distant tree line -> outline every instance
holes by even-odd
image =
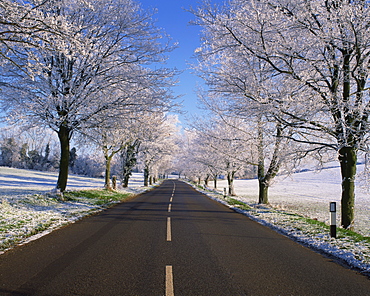
[[[60,158],[60,154],[58,149],[55,149],[54,143],[43,143],[34,147],[28,138],[16,136],[5,136],[0,134],[0,166],[3,166],[15,168],[36,170],[43,171],[58,171]],[[70,160],[69,164],[70,172],[74,174],[83,175],[91,177],[101,177],[104,170],[104,163],[98,159],[93,155],[84,155],[78,156],[76,147],[73,147],[70,152]]]
[[[131,125],[127,122],[117,122],[113,129],[99,128],[88,130],[86,134],[78,134],[69,153],[69,173],[91,177],[98,177],[105,178],[104,188],[112,189],[111,179],[113,175],[117,177],[123,187],[128,187],[129,180],[133,172],[145,172],[144,186],[151,185],[161,175],[167,175],[174,170],[173,158],[178,149],[179,142],[176,116],[155,116],[149,113],[144,120],[131,119]],[[0,129],[0,166],[45,171],[58,171],[60,163],[60,151],[57,137],[52,131],[38,128],[7,126]]]
[[[30,150],[27,143],[22,144],[17,142],[16,138],[6,138],[2,140],[0,148],[0,165],[3,166],[27,169],[40,170],[45,171],[54,170],[57,166],[58,159],[50,155],[50,145],[48,144],[45,146],[44,151],[35,150]]]

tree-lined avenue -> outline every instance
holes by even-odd
[[[369,295],[370,282],[367,278],[332,261],[249,219],[206,197],[185,183],[175,180],[168,180],[155,189],[114,207],[65,227],[37,240],[11,250],[0,256],[0,295]]]

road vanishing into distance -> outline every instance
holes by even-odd
[[[0,255],[0,295],[133,295],[198,295],[204,296],[231,295],[326,295],[370,295],[370,280],[366,277],[339,265],[331,260],[320,255],[208,198],[185,183],[177,180],[166,180],[160,187],[97,214],[55,231],[48,235]]]

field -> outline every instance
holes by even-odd
[[[100,197],[75,196],[68,200],[62,202],[49,193],[55,188],[57,177],[56,173],[43,172],[28,170],[23,170],[4,167],[0,167],[0,253],[15,246],[37,238],[50,232],[66,224],[71,223],[85,216],[101,210],[113,203],[117,202],[113,195],[110,197],[104,191],[100,191]],[[104,186],[104,179],[84,177],[71,175],[68,181],[67,190],[71,191],[92,190],[102,190]],[[142,186],[143,182],[142,174],[134,174],[127,190],[120,190],[121,194],[126,197],[149,189]]]
[[[329,223],[329,202],[337,202],[337,225],[340,225],[341,178],[339,167],[334,166],[320,171],[307,171],[294,174],[290,176],[278,176],[269,191],[269,202],[275,208],[285,210],[324,222]],[[365,236],[370,236],[370,192],[366,191],[367,188],[363,187],[358,180],[356,187],[355,212],[355,230]],[[240,200],[245,201],[251,204],[258,202],[258,182],[255,178],[254,180],[235,180],[235,190]],[[218,183],[219,190],[227,186],[227,181],[223,180]],[[362,172],[363,166],[359,166],[358,171]]]
[[[358,234],[339,229],[337,238],[331,238],[329,232],[329,202],[336,201],[338,207],[337,224],[340,225],[340,176],[338,167],[330,167],[319,172],[307,171],[287,176],[279,176],[270,189],[270,205],[258,205],[258,180],[235,180],[236,197],[223,198],[223,189],[227,184],[225,180],[218,180],[218,190],[214,191],[210,188],[203,190],[197,187],[210,197],[259,222],[319,252],[328,254],[370,276],[370,196],[358,183],[356,195],[356,220],[355,227]],[[92,197],[83,196],[78,194],[66,201],[60,201],[49,194],[55,186],[57,174],[0,167],[0,253],[17,245],[26,243],[66,224],[71,223],[87,215],[101,210],[118,200],[105,196],[106,192],[102,191],[104,183],[103,179],[88,178],[79,176],[69,176],[67,191],[98,190]],[[143,174],[134,174],[129,185],[129,189],[119,190],[120,194],[127,196],[145,191],[149,187],[143,187]]]

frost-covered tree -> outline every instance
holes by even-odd
[[[117,129],[117,127],[106,128],[96,128],[90,129],[85,137],[97,146],[98,146],[103,153],[105,161],[105,180],[104,187],[109,190],[112,190],[111,181],[111,164],[113,157],[117,154],[123,149],[125,141],[124,136],[124,131],[121,129]]]
[[[14,138],[5,138],[2,144],[1,142],[0,153],[0,163],[1,165],[10,167],[14,166],[16,162],[18,162],[20,155],[19,156],[18,146]]]
[[[248,159],[250,148],[246,139],[243,129],[244,121],[233,118],[227,118],[211,117],[206,121],[197,120],[198,124],[195,124],[198,136],[196,143],[198,147],[196,153],[198,162],[208,166],[208,170],[213,176],[213,180],[217,179],[217,175],[223,174],[227,177],[228,183],[228,191],[229,195],[235,195],[234,186],[234,179],[236,175],[242,171],[247,163],[250,163],[251,159]]]
[[[79,175],[83,175],[91,177],[97,177],[101,178],[104,177],[105,164],[100,155],[84,153],[81,153],[76,159],[72,172]]]
[[[124,187],[128,187],[128,183],[130,178],[132,174],[133,169],[136,165],[138,160],[137,160],[141,142],[142,141],[138,138],[131,138],[126,142],[124,147],[122,151],[121,152],[121,168],[122,168],[121,172],[122,186]]]
[[[182,157],[177,165],[179,171],[181,167],[181,172],[186,177],[200,184],[203,179],[206,186],[208,186],[208,182],[212,180],[214,189],[217,189],[217,182],[219,178],[223,173],[222,160],[220,160],[219,156],[210,145],[211,137],[205,136],[205,129],[208,133],[209,128],[203,129],[203,126],[209,122],[207,121],[202,121],[199,119],[195,119],[198,121],[198,125],[190,129],[185,130],[183,137],[184,137],[184,143],[181,147],[180,153]]]
[[[178,129],[176,125],[178,121],[177,117],[163,114],[153,114],[149,117],[147,117],[147,127],[141,131],[141,143],[139,151],[140,151],[140,160],[142,164],[144,173],[144,186],[148,186],[153,177],[156,178],[159,172],[159,168],[164,162],[168,162],[170,157],[174,156],[177,151],[177,147]]]
[[[137,150],[136,146],[140,143],[140,130],[144,125],[139,118],[129,118],[120,119],[118,118],[108,126],[104,126],[87,129],[80,138],[81,145],[87,146],[93,144],[98,150],[102,152],[105,160],[105,188],[112,191],[111,180],[111,166],[113,158],[117,155],[124,153],[127,157],[131,156],[131,158],[126,160],[123,168],[125,171],[125,179],[127,183],[131,174],[132,165],[132,153],[134,153],[133,149]],[[131,115],[131,117],[135,116],[139,117],[143,114],[135,113]],[[127,187],[127,185],[123,187]]]
[[[294,95],[294,90],[290,84],[283,80],[273,76],[269,65],[252,56],[239,56],[239,60],[233,54],[233,48],[227,47],[217,47],[219,41],[211,39],[218,34],[212,31],[213,27],[205,27],[205,34],[208,38],[197,51],[198,65],[194,66],[199,76],[204,79],[208,88],[205,94],[200,95],[201,104],[216,117],[223,120],[224,124],[230,125],[230,131],[234,130],[235,134],[244,134],[241,138],[245,139],[245,146],[251,154],[243,161],[257,167],[257,176],[259,183],[259,203],[268,203],[268,190],[283,163],[293,162],[293,159],[300,153],[293,153],[293,146],[289,139],[292,130],[281,123],[284,116],[279,108],[281,99],[285,96]],[[275,101],[275,104],[268,104],[269,101]],[[233,134],[229,132],[229,136],[231,139]]]
[[[50,40],[62,35],[66,38],[71,37],[67,34],[69,23],[63,21],[62,17],[57,18],[45,12],[50,6],[55,4],[56,0],[31,0],[27,1],[17,0],[2,0],[0,3],[0,59],[3,63],[8,62],[16,66],[21,70],[24,70],[22,64],[27,57],[24,49],[36,48],[45,46],[45,44],[51,45]]]
[[[280,1],[276,0],[233,0],[228,7],[219,9],[206,5],[196,12],[202,24],[212,29],[212,34],[208,34],[205,38],[212,38],[214,50],[226,48],[230,48],[230,58],[242,59],[248,56],[253,56],[271,67],[273,75],[280,76],[291,82],[297,92],[294,96],[285,97],[281,100],[273,99],[266,102],[270,105],[275,105],[284,115],[283,119],[279,118],[282,124],[294,128],[296,132],[290,138],[298,142],[311,145],[316,152],[329,148],[337,151],[342,173],[342,225],[346,228],[352,227],[354,219],[354,184],[358,151],[362,149],[368,134],[369,100],[368,91],[370,40],[370,32],[368,28],[370,17],[369,4],[365,1],[340,1],[302,0],[298,1],[286,0]]]
[[[182,133],[179,139],[179,150],[175,157],[175,161],[174,165],[180,177],[187,178],[194,178],[198,179],[198,184],[203,179],[209,180],[204,175],[208,169],[206,167],[202,167],[200,164],[195,161],[196,153],[196,137],[197,137],[195,129],[185,129]]]
[[[0,129],[0,150],[3,152],[0,157],[0,165],[4,165],[19,168],[41,170],[54,170],[59,160],[59,157],[57,153],[57,139],[51,131],[38,128],[32,128],[7,126]]]
[[[2,105],[12,119],[24,119],[37,125],[46,125],[56,132],[60,142],[61,154],[58,179],[56,189],[63,191],[67,187],[70,141],[75,132],[83,129],[110,124],[108,121],[127,116],[130,112],[157,110],[169,108],[171,96],[167,89],[172,83],[173,71],[162,68],[149,67],[150,64],[164,61],[164,53],[170,49],[159,40],[164,36],[153,24],[151,14],[142,10],[139,5],[130,0],[75,1],[59,0],[42,9],[57,20],[69,23],[67,35],[73,37],[73,42],[61,35],[54,38],[45,47],[26,49],[28,62],[22,66],[28,70],[26,75],[16,69],[3,71]]]

